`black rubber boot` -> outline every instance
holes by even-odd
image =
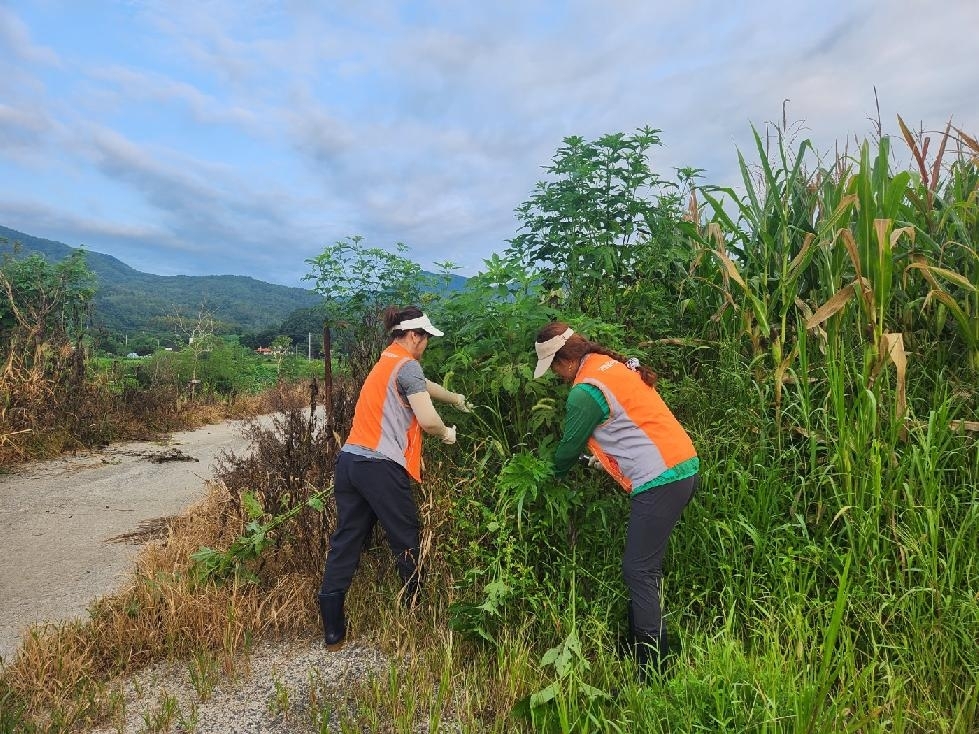
[[[651,681],[654,673],[662,677],[668,670],[669,642],[665,629],[654,635],[641,633],[636,635],[635,648],[635,657],[639,673],[640,682],[644,685],[648,685]]]
[[[324,630],[324,640],[327,649],[331,651],[341,650],[345,642],[346,622],[344,611],[345,592],[335,592],[327,594],[319,594],[320,611]]]
[[[663,632],[664,640],[661,645],[668,651],[664,658],[663,669],[664,674],[669,674],[675,660],[680,656],[682,649],[681,639],[676,631],[666,641],[665,636],[665,629]]]
[[[400,592],[401,602],[406,609],[413,610],[416,606],[419,600],[420,590],[420,585],[417,578],[411,578],[404,586]]]
[[[418,603],[421,586],[420,572],[414,560],[414,554],[409,551],[396,561],[397,570],[403,584],[402,588],[399,594],[402,605],[412,611]]]
[[[640,683],[647,686],[651,680],[653,667],[657,665],[658,657],[658,648],[659,642],[658,637],[645,634],[638,634],[635,639],[634,645],[635,659],[637,666]]]
[[[616,651],[619,659],[624,659],[634,656],[635,642],[634,617],[631,600],[627,606],[627,629],[619,635],[616,645]]]

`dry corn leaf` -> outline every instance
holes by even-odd
[[[906,410],[906,375],[907,361],[903,341],[903,333],[884,333],[881,337],[879,352],[881,360],[889,360],[895,365],[897,378],[896,401],[896,412],[899,419],[903,418]]]
[[[858,280],[862,278],[862,271],[858,248],[852,232],[848,229],[842,229],[837,235],[843,239],[843,243],[850,257],[855,269]]]
[[[908,265],[907,270],[913,269],[922,271],[922,274],[933,288],[938,289],[938,284],[932,276],[937,275],[971,292],[976,292],[976,286],[966,278],[957,272],[929,264],[923,256],[918,255],[914,257],[914,262]]]
[[[915,227],[906,226],[905,227],[901,227],[891,232],[890,241],[891,249],[895,245],[900,236],[906,234],[914,244],[916,233]]]
[[[811,246],[815,238],[815,233],[807,233],[802,247],[799,252],[790,264],[788,269],[790,274],[794,273],[802,262]]]
[[[893,225],[892,219],[874,219],[874,227],[878,244],[878,252],[879,256],[884,256],[890,248],[894,240],[888,237],[888,233]]]
[[[738,271],[735,265],[725,252],[719,249],[714,253],[722,263],[728,275],[740,285],[743,289],[747,291],[748,287]]]
[[[854,281],[839,290],[832,296],[821,306],[817,310],[806,322],[806,328],[811,329],[821,324],[842,309],[846,304],[855,294],[858,281]]]

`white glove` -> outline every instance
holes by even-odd
[[[467,413],[471,413],[472,407],[467,401],[465,395],[456,393],[453,401],[453,405],[462,412]]]
[[[587,467],[591,469],[599,469],[603,468],[603,467],[600,461],[596,456],[592,455],[583,455],[582,458],[585,462]]]
[[[446,430],[442,437],[442,442],[448,445],[454,444],[456,441],[456,428],[453,424],[453,426],[446,426]]]

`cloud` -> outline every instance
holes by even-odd
[[[974,70],[971,35],[979,23],[979,5],[961,0],[925,10],[915,0],[895,0],[884,12],[870,0],[835,6],[771,0],[723,8],[703,0],[683,4],[618,0],[605,2],[461,4],[453,2],[325,4],[177,0],[134,3],[105,17],[105,25],[121,28],[128,42],[95,53],[80,43],[45,50],[30,38],[48,38],[40,15],[0,10],[0,38],[15,48],[10,74],[0,88],[17,92],[0,106],[0,201],[36,201],[50,222],[57,207],[76,212],[78,233],[100,232],[117,257],[158,250],[159,267],[295,279],[324,244],[358,233],[378,247],[405,241],[423,266],[449,258],[472,270],[517,232],[513,209],[528,197],[564,136],[591,138],[648,125],[662,130],[663,147],[652,152],[653,166],[666,178],[680,165],[704,168],[708,182],[738,184],[737,148],[753,159],[752,123],[762,132],[782,123],[783,106],[794,135],[811,135],[819,151],[833,155],[837,143],[872,133],[879,99],[884,132],[896,131],[896,114],[935,130],[950,116],[973,133],[979,125],[979,75]],[[46,199],[55,159],[80,194]],[[22,173],[32,193],[21,196],[1,180]],[[47,161],[49,179],[34,178],[24,157]],[[111,228],[147,230],[147,243]],[[52,12],[50,22],[69,22]]]
[[[14,13],[0,5],[0,47],[16,61],[49,66],[61,66],[61,60],[57,52],[50,48],[34,43],[28,28]]]
[[[45,139],[53,130],[55,126],[46,116],[34,110],[13,107],[0,103],[0,152],[9,155],[22,155],[26,160],[32,150],[43,143]]]
[[[196,87],[186,82],[175,81],[160,73],[150,73],[118,66],[97,67],[90,71],[90,78],[108,83],[115,92],[115,105],[132,104],[136,102],[168,104],[177,103],[187,109],[195,122],[203,125],[224,124],[247,130],[261,131],[257,114],[251,110],[228,104],[224,101],[203,93]]]

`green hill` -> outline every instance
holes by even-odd
[[[85,249],[87,264],[99,281],[93,318],[95,325],[112,332],[159,331],[163,326],[162,319],[176,311],[186,316],[196,315],[203,303],[229,331],[237,328],[246,332],[255,332],[275,327],[296,310],[309,308],[321,302],[322,298],[313,291],[263,282],[250,277],[229,275],[213,276],[160,276],[137,271],[114,257]],[[54,262],[64,259],[75,249],[63,243],[35,237],[0,225],[0,256],[12,253],[19,243],[21,256],[37,253]]]

